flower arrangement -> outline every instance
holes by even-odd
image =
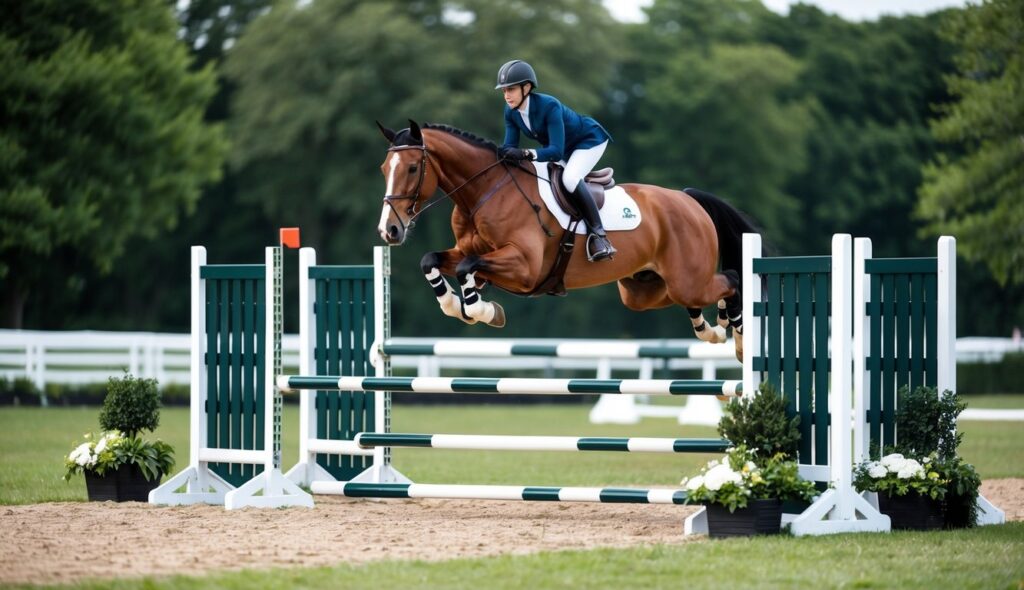
[[[687,491],[687,503],[718,504],[733,512],[748,505],[751,500],[764,499],[795,500],[811,500],[817,493],[813,483],[800,478],[797,463],[789,459],[782,453],[777,453],[765,460],[758,459],[756,450],[740,445],[733,448],[720,460],[712,460],[702,469],[700,474],[690,478],[684,478],[681,483]]]
[[[891,453],[876,461],[866,461],[859,464],[854,471],[854,484],[859,491],[882,492],[892,496],[902,496],[914,493],[937,500],[942,499],[946,492],[948,481],[942,474],[943,469],[937,462],[935,453],[918,460],[899,453]]]
[[[117,430],[104,432],[98,438],[90,433],[84,434],[85,441],[75,447],[65,458],[65,480],[69,481],[72,476],[88,472],[101,476],[114,471],[123,465],[137,465],[147,480],[153,480],[170,471],[174,465],[173,450],[170,445],[161,441],[148,442],[136,437],[128,438]]]
[[[90,480],[115,475],[124,466],[130,466],[133,480],[139,473],[148,482],[158,483],[162,476],[170,472],[174,465],[173,448],[162,440],[146,441],[139,436],[141,432],[154,430],[159,424],[160,401],[156,381],[152,379],[140,379],[127,373],[121,378],[111,378],[108,383],[107,394],[98,420],[103,431],[98,437],[90,433],[85,435],[85,441],[78,443],[64,459],[66,469],[64,479],[69,481],[71,477],[80,474],[86,475],[87,491],[93,497]],[[120,488],[122,478],[118,476],[116,486]]]

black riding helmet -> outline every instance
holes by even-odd
[[[527,62],[519,60],[512,60],[501,66],[498,72],[496,90],[522,84],[526,82],[531,82],[534,90],[538,86],[536,75],[532,67]]]

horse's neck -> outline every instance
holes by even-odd
[[[499,182],[504,173],[504,167],[499,165],[487,170],[494,163],[493,155],[482,153],[481,148],[475,148],[456,139],[452,139],[447,142],[439,143],[433,148],[441,174],[439,180],[439,187],[453,199],[459,206],[471,211],[476,207],[479,201],[487,195],[489,188]]]

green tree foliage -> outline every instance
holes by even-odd
[[[44,0],[9,3],[0,27],[0,120],[4,121],[0,134],[0,274],[4,296],[3,325],[19,326],[24,304],[35,288],[74,289],[87,269],[109,270],[134,235],[151,240],[175,225],[182,212],[194,208],[202,184],[216,178],[226,149],[221,130],[203,124],[203,110],[214,89],[211,71],[189,72],[189,54],[177,40],[175,21],[166,3],[161,1]]]
[[[948,88],[957,101],[945,106],[932,127],[936,139],[950,147],[936,161],[924,168],[925,182],[920,191],[919,216],[928,222],[927,235],[947,233],[957,236],[959,253],[969,260],[985,262],[1000,284],[1024,284],[1024,98],[1024,3],[1020,0],[990,0],[950,15],[945,34],[959,49],[956,59],[956,73],[947,77]]]

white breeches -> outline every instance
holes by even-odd
[[[594,169],[607,147],[608,141],[589,148],[583,149],[578,149],[572,152],[564,167],[562,182],[567,191],[573,192],[581,180]]]

